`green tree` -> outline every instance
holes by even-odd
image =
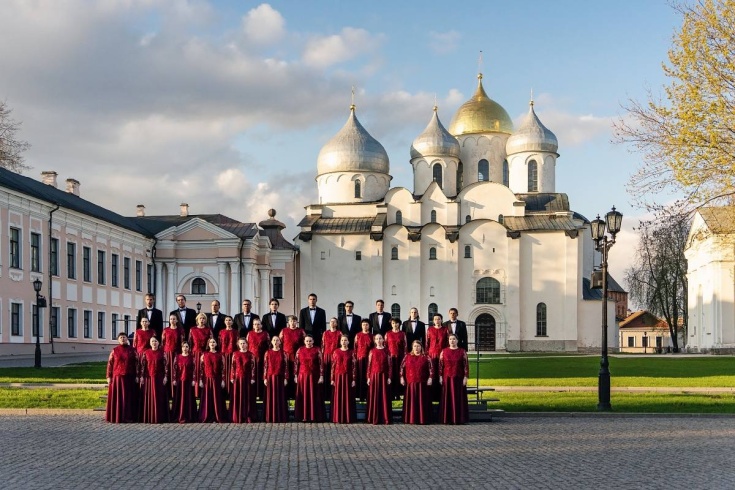
[[[11,118],[12,111],[4,101],[0,101],[0,166],[14,172],[20,173],[24,170],[29,168],[24,162],[23,154],[30,146],[28,142],[21,140],[17,138],[17,133],[20,127],[20,123]]]

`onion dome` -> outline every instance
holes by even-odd
[[[538,151],[556,153],[558,149],[558,142],[556,136],[541,123],[533,108],[534,104],[532,99],[530,103],[529,112],[521,123],[518,129],[508,139],[506,143],[506,151],[507,155],[524,152]]]
[[[319,175],[332,172],[366,172],[389,173],[389,159],[386,151],[382,145],[368,133],[355,116],[355,107],[353,104],[350,108],[350,115],[347,121],[337,134],[328,141],[322,148],[317,159],[317,171]]]
[[[438,118],[437,107],[433,107],[433,115],[429,123],[423,132],[414,140],[410,150],[411,159],[424,156],[448,156],[460,158],[460,145],[456,138],[447,131]]]
[[[461,106],[455,114],[449,127],[449,132],[456,136],[474,133],[496,132],[512,134],[513,130],[513,126],[512,121],[506,110],[499,104],[488,97],[482,85],[482,74],[478,74],[478,86],[474,95],[466,102]]]

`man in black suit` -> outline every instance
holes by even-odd
[[[279,302],[276,298],[272,298],[269,303],[270,311],[262,316],[261,322],[265,331],[268,332],[271,337],[279,335],[282,329],[286,328],[287,324],[287,317],[282,313],[278,312]]]
[[[449,313],[449,320],[444,323],[448,330],[448,334],[455,334],[458,339],[458,346],[466,351],[468,350],[468,334],[465,322],[458,320],[458,310],[455,308],[450,308]]]
[[[353,313],[354,304],[350,299],[344,303],[345,313],[338,319],[338,327],[341,332],[349,337],[351,346],[356,334],[361,331],[361,316]]]
[[[145,301],[146,307],[142,309],[138,310],[136,321],[137,328],[141,328],[140,321],[143,318],[148,318],[149,322],[149,328],[156,331],[156,336],[160,342],[164,326],[162,311],[154,307],[155,301],[155,297],[152,293],[145,294]]]
[[[235,315],[234,319],[234,328],[239,330],[239,337],[246,337],[248,332],[252,329],[252,321],[261,318],[256,314],[251,312],[252,303],[248,298],[242,301],[242,312]]]
[[[425,323],[419,320],[419,315],[417,307],[412,307],[409,312],[409,319],[403,322],[402,328],[406,335],[409,352],[412,348],[413,341],[419,340],[424,347],[425,341],[426,328]]]
[[[220,302],[217,300],[213,300],[211,304],[211,313],[207,313],[208,323],[213,332],[214,339],[219,339],[219,331],[225,328],[225,319],[226,315],[220,311]]]
[[[177,315],[179,319],[179,324],[184,329],[185,339],[188,339],[190,329],[196,326],[196,319],[197,313],[195,310],[186,307],[186,297],[182,294],[175,296],[178,308],[170,312],[169,315]]]
[[[384,311],[384,302],[381,298],[376,301],[376,311],[370,314],[369,318],[371,326],[371,334],[374,335],[380,333],[384,335],[387,331],[391,330],[391,315]]]
[[[317,306],[317,296],[314,292],[308,295],[308,306],[300,310],[298,321],[300,327],[304,329],[306,334],[313,337],[315,346],[321,346],[322,335],[326,328],[327,319],[325,310]]]

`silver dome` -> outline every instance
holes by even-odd
[[[506,152],[508,156],[516,153],[529,151],[539,151],[556,153],[558,149],[558,142],[556,136],[547,128],[541,122],[534,111],[533,104],[531,100],[529,112],[521,123],[519,127],[508,139],[506,143]]]
[[[458,140],[446,130],[439,120],[436,107],[435,106],[432,118],[423,132],[414,140],[410,150],[410,155],[412,159],[424,156],[449,156],[459,158],[460,152],[460,146]]]
[[[323,146],[318,156],[317,163],[317,170],[319,175],[332,172],[368,172],[389,173],[389,158],[383,146],[367,132],[357,119],[355,115],[355,108],[353,105],[347,121],[340,131]]]

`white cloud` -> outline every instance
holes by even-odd
[[[429,46],[433,52],[441,55],[451,53],[457,50],[459,46],[459,42],[462,36],[458,31],[452,30],[444,32],[437,32],[433,31],[429,33],[429,39],[430,37]]]
[[[354,59],[363,54],[371,52],[377,48],[382,42],[382,36],[374,35],[363,29],[346,27],[338,34],[327,36],[315,36],[307,41],[303,53],[303,61],[309,66],[323,68]]]
[[[268,4],[264,3],[252,9],[243,17],[242,22],[243,31],[248,39],[259,44],[271,44],[281,40],[285,33],[285,20],[282,15]]]

